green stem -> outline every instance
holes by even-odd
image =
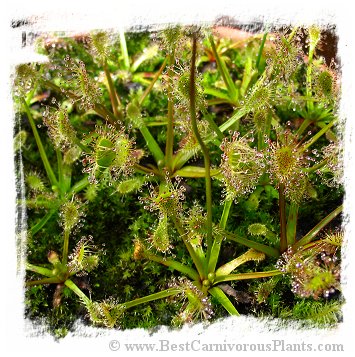
[[[268,32],[265,32],[262,39],[259,49],[257,57],[255,66],[259,73],[261,72],[259,66],[260,66],[260,62],[261,58],[265,43],[267,38]]]
[[[219,287],[216,286],[211,288],[207,291],[227,310],[227,311],[230,315],[234,316],[238,316],[240,315],[239,313],[226,295]]]
[[[298,215],[299,205],[295,203],[291,203],[289,207],[289,212],[287,222],[287,245],[289,246],[294,244],[296,239],[296,235],[297,221]]]
[[[117,118],[118,120],[122,121],[122,113],[120,109],[121,107],[121,102],[120,104],[119,98],[115,89],[113,81],[110,73],[108,69],[107,61],[105,58],[103,65],[104,70],[109,89],[109,94],[111,102],[112,109],[114,114]]]
[[[219,129],[222,133],[228,129],[232,126],[246,114],[247,114],[247,112],[244,108],[240,108],[235,114],[224,123],[223,124],[219,126]],[[174,163],[174,169],[179,169],[189,160],[195,155],[194,151],[187,152],[189,153],[179,151],[175,156]],[[211,142],[213,138],[212,136],[208,136],[205,140],[206,144],[207,143]]]
[[[193,247],[186,237],[187,237],[186,232],[185,232],[181,223],[178,218],[173,216],[172,219],[177,230],[182,239],[197,270],[201,279],[202,280],[206,278],[207,274],[205,274],[205,271],[203,261],[201,257],[197,255],[197,254]]]
[[[245,96],[250,85],[252,79],[254,75],[255,77],[255,71],[253,68],[253,64],[252,57],[247,57],[244,69],[244,71],[241,84],[240,85],[240,97],[245,97]]]
[[[78,297],[80,297],[85,304],[89,304],[91,302],[90,300],[82,291],[72,280],[68,279],[63,283],[67,286],[67,287],[71,289]]]
[[[157,293],[156,293],[140,298],[127,302],[123,303],[123,304],[127,309],[141,304],[160,299],[179,294],[183,291],[182,290],[178,288],[170,288]]]
[[[311,98],[312,96],[312,66],[313,58],[315,47],[314,47],[311,42],[309,48],[308,60],[306,76],[306,97]],[[310,110],[312,110],[314,105],[312,101],[307,101],[307,108]]]
[[[280,227],[280,253],[286,252],[287,248],[287,232],[286,227],[287,229],[286,222],[286,207],[285,192],[284,194],[285,189],[285,185],[280,183],[279,192],[279,207]]]
[[[37,130],[36,125],[31,114],[30,109],[27,104],[25,100],[22,100],[22,103],[29,121],[30,125],[32,129],[39,152],[44,166],[48,177],[53,187],[54,185],[58,187],[58,182],[55,176],[52,168],[48,159],[44,148],[41,139]]]
[[[222,235],[217,235],[214,241],[212,246],[210,258],[208,261],[208,272],[210,273],[215,271],[217,264],[218,260],[223,237]],[[220,221],[220,225],[219,223],[220,228],[225,229],[229,214],[233,201],[231,200],[226,200],[224,204],[223,212]]]
[[[281,271],[277,270],[271,270],[273,271],[260,272],[242,273],[236,274],[232,274],[221,276],[216,277],[214,281],[214,285],[221,282],[239,280],[244,280],[262,278],[270,277],[283,274]]]
[[[88,177],[86,176],[78,182],[73,185],[70,191],[70,193],[77,193],[81,191],[86,188],[89,184]]]
[[[90,153],[91,151],[91,149],[83,144],[79,138],[78,140],[77,136],[74,140],[75,144],[84,152],[86,153]]]
[[[226,225],[230,211],[233,201],[234,200],[229,199],[224,202],[224,205],[222,215],[221,217],[219,226],[223,229],[227,228],[226,227]]]
[[[250,248],[253,248],[268,255],[268,256],[278,258],[280,255],[280,253],[276,248],[266,245],[244,238],[238,236],[229,232],[225,231],[221,234],[221,235],[229,240],[231,240],[244,245]]]
[[[140,125],[139,129],[141,133],[144,138],[147,145],[157,164],[162,163],[164,163],[165,157],[163,152],[162,151],[154,138],[147,127],[144,125]]]
[[[62,261],[63,265],[67,265],[68,260],[69,242],[69,237],[70,231],[67,229],[65,229],[64,231],[64,235],[63,252]]]
[[[171,259],[167,259],[153,254],[148,253],[144,253],[144,257],[149,260],[154,261],[171,268],[176,270],[188,276],[192,279],[198,281],[199,281],[200,277],[196,270],[189,267],[181,263]]]
[[[302,134],[312,122],[312,120],[308,119],[304,119],[304,120],[298,129],[296,133],[296,134],[299,138]]]
[[[263,149],[264,143],[264,134],[263,130],[258,129],[257,132],[257,147],[258,151],[261,151]]]
[[[95,103],[93,109],[99,116],[107,121],[112,124],[115,125],[117,121],[117,119],[113,113],[106,109],[106,107],[99,103]]]
[[[168,170],[171,171],[172,169],[173,148],[174,140],[174,102],[172,93],[173,91],[172,84],[172,80],[174,75],[173,68],[175,61],[174,50],[172,50],[168,57],[168,63],[169,67],[168,72],[168,86],[167,90],[168,104],[168,112],[167,116],[168,120],[167,125],[167,131],[165,155],[165,163]]]
[[[216,133],[218,139],[218,143],[219,145],[224,138],[224,136],[223,134],[216,123],[215,122],[211,116],[211,115],[208,114],[203,117],[208,121],[208,122],[212,130]]]
[[[136,164],[134,166],[135,171],[140,173],[147,174],[147,173],[150,174],[152,173],[156,175],[158,174],[158,170],[157,168],[153,169],[148,168],[142,165]]]
[[[32,104],[32,102],[34,95],[35,94],[38,87],[41,81],[45,67],[44,65],[41,65],[39,70],[39,74],[34,83],[33,84],[31,91],[27,94],[26,98],[26,102]]]
[[[190,73],[189,93],[190,97],[190,112],[192,128],[195,136],[201,148],[204,158],[205,173],[206,195],[207,219],[207,251],[206,256],[208,262],[210,257],[212,246],[212,196],[211,181],[210,168],[211,164],[208,150],[202,139],[198,130],[197,123],[195,99],[195,69],[197,44],[196,35],[194,33],[192,43],[192,53]]]
[[[119,32],[120,40],[120,46],[124,61],[124,65],[126,70],[129,70],[130,68],[130,62],[128,52],[127,45],[124,32],[121,28]]]
[[[174,171],[173,177],[176,176],[184,177],[199,178],[205,177],[206,173],[205,172],[205,167],[204,167],[186,165],[182,168]],[[215,176],[221,173],[219,169],[211,169],[210,172],[211,176]]]
[[[298,26],[295,26],[292,31],[289,35],[287,39],[288,42],[292,41],[293,38],[296,34],[299,28]]]
[[[256,252],[252,250],[247,251],[236,258],[226,263],[218,268],[215,272],[216,276],[224,276],[229,274],[233,272],[236,268],[245,263],[252,260],[262,260],[263,258],[260,252]]]
[[[51,279],[54,275],[52,271],[52,270],[45,268],[34,265],[30,263],[26,263],[26,270],[28,270],[39,274],[47,277],[51,277]]]
[[[322,220],[312,229],[304,236],[297,242],[291,247],[296,251],[299,247],[303,246],[311,241],[320,231],[338,215],[342,212],[343,208],[343,205],[341,205],[338,207]]]
[[[227,88],[229,94],[230,100],[231,98],[234,103],[237,99],[237,91],[233,81],[231,77],[223,60],[219,55],[216,48],[214,40],[212,35],[210,35],[209,38],[210,41],[213,54],[216,60],[219,71]]]
[[[56,277],[47,277],[49,278],[38,279],[40,280],[27,281],[26,284],[27,287],[32,286],[39,285],[50,284],[57,283],[61,283],[61,280]]]
[[[51,209],[50,211],[46,213],[44,217],[40,218],[42,219],[32,227],[30,228],[30,232],[33,237],[38,231],[40,231],[43,227],[49,220],[57,210],[58,209]]]
[[[322,160],[321,162],[317,164],[312,166],[313,167],[305,168],[303,170],[304,172],[311,173],[317,171],[317,170],[322,168],[323,167],[327,164],[327,160]]]
[[[304,152],[306,150],[312,145],[324,134],[335,124],[337,120],[335,119],[325,126],[318,132],[307,142],[303,145],[301,146],[300,151],[300,152]]]
[[[61,197],[62,197],[64,192],[65,192],[63,184],[63,169],[62,154],[60,150],[58,149],[56,149],[57,162],[58,170],[59,189]]]
[[[154,76],[148,87],[146,89],[139,100],[139,105],[141,106],[143,103],[145,99],[151,91],[154,85],[159,78],[163,71],[167,63],[167,58],[165,58],[163,63],[158,71]]]
[[[233,116],[226,121],[226,122],[219,126],[220,131],[223,132],[227,130],[232,126],[245,115],[249,112],[243,108],[239,108],[236,113],[232,115]]]

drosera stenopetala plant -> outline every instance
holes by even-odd
[[[82,276],[88,273],[98,266],[100,250],[93,244],[93,237],[87,237],[83,236],[77,243],[72,253],[69,255],[69,246],[70,236],[75,234],[75,230],[80,229],[83,215],[84,217],[84,207],[74,200],[74,195],[72,200],[66,202],[60,209],[60,223],[63,229],[62,242],[62,252],[59,253],[53,250],[49,251],[47,257],[50,264],[50,269],[43,265],[36,265],[29,262],[26,263],[26,269],[33,274],[42,275],[42,279],[31,279],[26,282],[27,287],[38,285],[51,284],[56,284],[57,287],[53,299],[53,308],[58,307],[62,300],[62,289],[65,286],[72,290],[81,299],[87,299],[86,296],[78,286],[73,281],[72,277],[77,276]]]
[[[111,194],[120,196],[122,204],[130,197],[138,195],[147,216],[152,213],[151,226],[130,239],[134,262],[149,261],[161,264],[182,277],[165,285],[166,289],[127,301],[114,297],[96,303],[94,292],[90,299],[71,283],[70,274],[80,274],[80,269],[89,270],[98,263],[91,240],[83,239],[72,255],[68,255],[70,224],[64,225],[62,257],[51,249],[50,262],[57,265],[58,271],[50,273],[39,266],[28,265],[29,270],[46,273],[44,281],[70,285],[86,307],[92,323],[109,327],[120,326],[133,307],[174,296],[182,307],[173,323],[178,324],[212,318],[215,304],[220,304],[231,316],[240,314],[225,284],[266,278],[281,279],[293,269],[275,269],[276,260],[286,252],[290,261],[296,261],[319,234],[322,229],[341,213],[342,206],[335,207],[306,234],[298,232],[298,214],[317,197],[315,177],[320,173],[324,183],[341,182],[341,164],[337,156],[341,144],[332,128],[336,123],[336,88],[333,74],[314,59],[318,42],[311,39],[307,63],[303,58],[298,29],[278,33],[271,48],[265,49],[269,32],[255,36],[246,54],[243,79],[235,81],[229,71],[232,61],[228,61],[228,53],[239,50],[230,46],[224,52],[217,48],[211,32],[193,27],[171,27],[154,38],[163,38],[163,50],[159,52],[154,44],[156,58],[160,58],[155,71],[140,81],[140,89],[123,90],[122,79],[110,47],[114,35],[99,31],[91,32],[83,51],[95,57],[95,64],[104,77],[101,88],[83,61],[72,54],[62,59],[63,75],[55,82],[40,74],[31,83],[50,88],[53,98],[42,114],[56,153],[58,168],[53,169],[34,121],[34,92],[31,88],[31,98],[21,99],[21,104],[30,122],[53,194],[45,196],[45,186],[37,173],[28,176],[28,183],[32,188],[31,199],[40,194],[57,203],[50,211],[72,212],[83,198],[82,192],[86,189],[85,197],[97,199],[104,190],[111,189]],[[278,204],[278,216],[273,215],[272,229],[265,218],[260,222],[250,220],[245,229],[239,229],[232,212],[248,200],[250,212],[263,212],[263,200],[271,191]],[[145,58],[137,56],[135,62],[130,59],[125,36],[121,32],[119,62],[134,82],[137,68],[144,68]],[[204,35],[217,66],[212,77],[201,71],[199,47]],[[339,289],[337,268],[325,268],[323,273],[333,283],[331,292]],[[297,110],[304,120],[296,122],[280,114],[280,107],[288,106],[290,114]],[[152,98],[156,98],[158,90],[163,99],[155,119],[150,109]],[[190,202],[191,181],[196,182],[201,202]],[[237,249],[233,257],[225,258],[222,247],[227,241]],[[222,90],[207,81],[216,76],[216,70],[223,83]],[[229,115],[211,111],[219,105],[230,105]],[[50,219],[48,213],[33,232],[38,235]],[[81,178],[73,185],[71,181],[75,161],[82,168],[74,175]],[[321,288],[315,276],[314,287],[316,297]],[[71,109],[59,104],[62,99],[70,101]],[[305,79],[297,72],[303,65],[306,69]],[[62,67],[56,64],[53,76]],[[214,202],[223,204],[216,209]],[[312,28],[308,36],[315,36]],[[254,271],[254,264],[258,264],[258,271]]]

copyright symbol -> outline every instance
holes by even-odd
[[[111,351],[118,351],[120,349],[120,345],[119,341],[115,340],[111,340],[109,343],[109,347]]]

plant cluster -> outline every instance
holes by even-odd
[[[26,286],[29,300],[37,287],[55,283],[53,310],[63,305],[63,297],[75,294],[92,324],[125,327],[129,310],[142,305],[141,312],[153,320],[152,311],[142,306],[152,301],[158,311],[160,298],[174,304],[175,315],[170,322],[175,325],[223,316],[221,307],[231,315],[239,315],[240,301],[253,302],[262,316],[267,309],[274,316],[301,318],[299,306],[316,304],[320,316],[332,304],[328,318],[313,320],[333,322],[340,309],[340,253],[342,241],[339,221],[333,220],[342,213],[342,161],[341,124],[337,117],[339,94],[338,70],[333,61],[329,66],[317,53],[322,36],[322,30],[315,26],[305,29],[280,29],[273,33],[253,34],[240,45],[213,35],[210,28],[170,27],[148,35],[96,31],[81,37],[65,38],[50,34],[39,36],[39,51],[49,57],[49,62],[17,66],[13,92],[19,118],[14,147],[24,166],[26,195],[19,200],[29,211],[27,270]],[[155,264],[168,268],[170,278],[159,268],[147,287],[145,296],[132,287],[136,269],[143,274]],[[100,285],[111,271],[122,275],[109,277],[117,292],[107,294]],[[95,276],[97,290],[84,283],[83,274]],[[286,301],[280,302],[290,290],[296,302],[292,310]],[[123,234],[115,231],[115,224],[120,221],[129,223],[122,223]],[[94,223],[84,221],[84,216],[96,217]],[[95,247],[92,235],[102,244]],[[100,260],[104,262],[106,271],[100,270]],[[325,234],[324,229],[329,224],[334,226]],[[48,263],[42,261],[46,249]],[[96,207],[97,213],[90,212],[90,207]],[[241,285],[245,291],[234,290]],[[51,231],[49,242],[44,239]],[[61,232],[55,225],[59,220]]]

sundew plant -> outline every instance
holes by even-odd
[[[149,32],[122,32],[96,30],[86,34],[71,36],[55,33],[37,34],[36,50],[48,59],[44,62],[18,65],[13,80],[13,94],[16,117],[14,148],[19,179],[24,177],[25,197],[18,196],[18,207],[26,210],[28,227],[18,227],[19,236],[26,236],[25,315],[33,321],[45,321],[53,335],[64,337],[78,317],[87,324],[122,329],[163,325],[178,327],[186,323],[207,322],[230,315],[248,314],[298,320],[305,324],[328,327],[341,322],[341,272],[343,176],[342,122],[338,117],[338,105],[341,93],[339,68],[335,59],[322,57],[321,50],[326,44],[323,40],[329,29],[312,26],[308,28],[276,28],[249,34],[238,41],[219,36],[217,27],[175,26]]]

